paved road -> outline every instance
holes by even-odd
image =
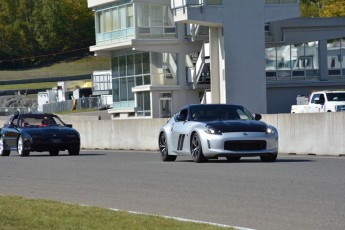
[[[340,157],[292,156],[279,156],[276,163],[264,163],[255,158],[234,163],[219,160],[197,165],[188,158],[178,158],[176,162],[161,162],[156,152],[113,151],[82,151],[80,156],[68,156],[63,152],[61,156],[53,157],[38,153],[26,158],[22,158],[14,154],[9,157],[0,157],[0,194],[8,194],[36,198],[42,198],[134,211],[193,219],[263,230],[325,230],[343,230],[345,225],[345,158]]]

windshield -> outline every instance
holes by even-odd
[[[12,123],[18,127],[23,128],[28,128],[56,126],[63,126],[65,125],[57,116],[44,114],[40,115],[34,114],[35,115],[26,114],[25,115],[21,115],[14,119]]]
[[[330,101],[345,101],[345,92],[337,92],[332,93],[328,93],[326,94],[327,96],[327,100]]]
[[[225,120],[254,120],[253,116],[247,109],[242,106],[230,105],[199,105],[201,106],[197,106],[191,107],[190,116],[191,114],[190,120],[199,121]]]

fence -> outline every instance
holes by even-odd
[[[0,116],[7,116],[15,113],[16,112],[22,113],[37,112],[37,108],[35,107],[0,107]]]
[[[104,104],[103,105],[101,98],[99,97],[85,97],[85,98],[63,101],[64,102],[60,102],[45,104],[43,106],[43,112],[48,113],[54,113],[66,111],[70,111],[76,109],[77,109],[100,108],[108,106]]]

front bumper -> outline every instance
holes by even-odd
[[[202,141],[202,145],[203,153],[205,157],[215,157],[238,156],[260,156],[272,154],[277,154],[278,150],[278,134],[269,134],[258,132],[237,132],[235,133],[224,133],[221,135],[215,135],[205,134],[201,135]]]

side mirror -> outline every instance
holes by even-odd
[[[319,97],[316,97],[314,100],[314,104],[321,104]]]
[[[66,124],[66,126],[72,128],[73,127],[72,124]]]
[[[262,115],[258,114],[255,114],[255,115],[254,119],[258,121],[262,119]]]

